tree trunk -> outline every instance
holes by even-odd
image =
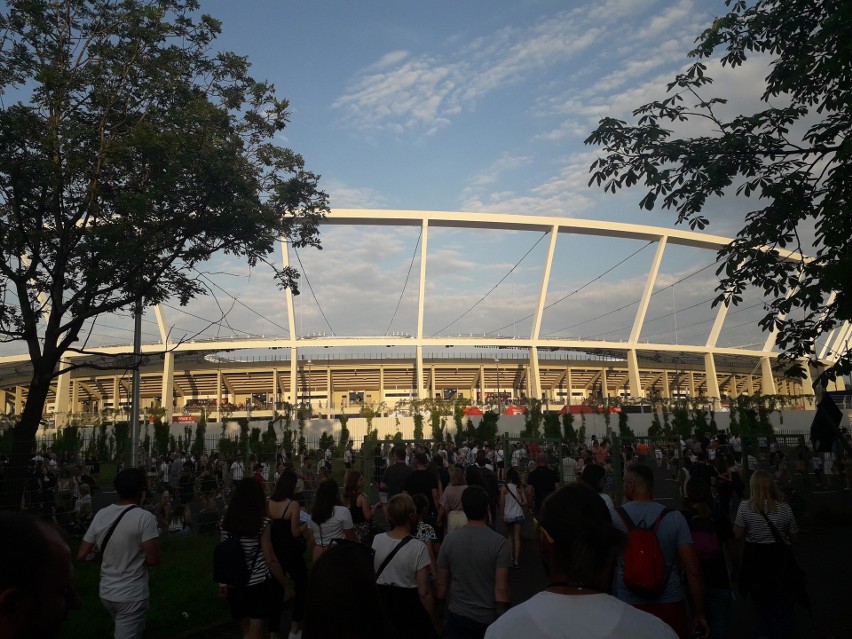
[[[26,403],[19,422],[13,429],[12,438],[12,450],[8,468],[6,469],[4,485],[0,491],[0,507],[4,510],[20,510],[28,464],[36,448],[35,438],[41,419],[53,377],[54,367],[49,367],[42,358],[39,366],[35,368],[30,384]]]

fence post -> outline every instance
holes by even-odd
[[[614,435],[612,439],[613,445],[611,455],[614,479],[615,484],[613,492],[615,497],[614,502],[619,506],[623,501],[623,497],[622,490],[623,486],[622,441],[618,435]]]

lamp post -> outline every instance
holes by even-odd
[[[312,360],[309,358],[307,361],[308,368],[307,385],[308,412],[309,417],[312,417],[311,385]]]
[[[502,399],[500,379],[499,359],[495,357],[494,360],[496,366],[497,372],[497,379],[498,401],[498,414],[502,414]]]
[[[676,372],[675,379],[676,387],[675,392],[677,402],[680,400],[680,382],[681,384],[680,375],[680,359],[676,357],[675,361],[676,365]]]

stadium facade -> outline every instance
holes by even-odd
[[[702,397],[714,402],[744,394],[803,396],[812,394],[810,379],[787,378],[779,366],[774,334],[766,334],[763,343],[741,347],[719,345],[729,308],[718,304],[707,319],[710,327],[702,341],[689,344],[650,340],[643,332],[652,295],[659,289],[660,265],[668,248],[687,247],[712,254],[731,240],[723,237],[649,226],[549,217],[492,214],[362,210],[334,210],[325,221],[327,225],[419,227],[420,257],[416,325],[414,332],[383,335],[298,335],[292,292],[282,292],[289,322],[289,338],[245,337],[171,342],[172,328],[164,308],[154,308],[161,339],[142,345],[141,387],[142,409],[163,408],[171,421],[189,420],[202,413],[210,420],[222,419],[236,411],[250,411],[256,418],[271,414],[276,405],[308,403],[319,414],[357,414],[363,404],[393,408],[399,401],[439,397],[469,399],[475,403],[506,405],[529,397],[540,398],[551,408],[581,403],[591,398],[620,398],[635,401],[657,398]],[[548,242],[528,335],[507,337],[496,335],[426,335],[424,330],[430,230],[445,228],[543,232]],[[619,338],[542,335],[542,323],[552,282],[557,239],[568,235],[639,240],[652,244],[653,253],[626,335]],[[69,354],[68,363],[91,364],[58,376],[52,388],[44,416],[58,425],[108,409],[126,410],[130,402],[130,376],[127,369],[134,349],[130,343],[90,349],[84,354]],[[29,370],[26,354],[0,356],[0,413],[20,414],[26,401]],[[822,340],[820,358],[829,363],[833,353],[852,336],[852,327],[846,322]],[[289,266],[290,252],[284,244],[282,265]],[[361,355],[338,354],[361,350]]]

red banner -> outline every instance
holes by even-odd
[[[194,416],[190,415],[174,415],[172,419],[172,423],[182,423],[184,422],[193,423],[197,420]]]

